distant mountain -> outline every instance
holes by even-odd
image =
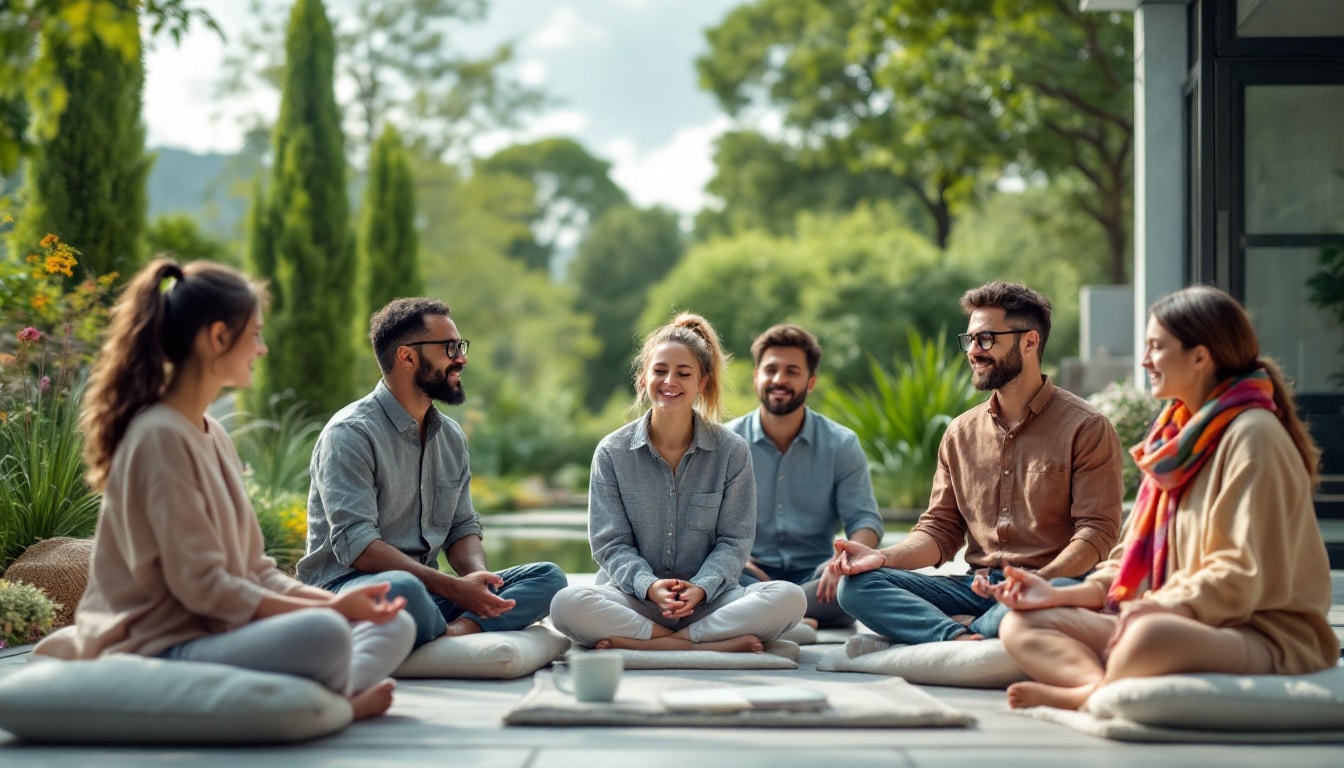
[[[169,213],[185,213],[194,217],[206,231],[227,241],[242,239],[248,204],[248,192],[252,173],[246,160],[239,155],[214,153],[198,154],[176,148],[160,147],[149,150],[156,158],[148,179],[148,214],[150,218]]]

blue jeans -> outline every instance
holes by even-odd
[[[799,585],[807,597],[807,608],[804,617],[816,620],[819,628],[836,627],[846,627],[854,624],[854,619],[844,611],[836,600],[822,604],[817,597],[817,591],[822,573],[829,561],[825,561],[814,568],[797,568],[789,569],[756,563],[772,580],[785,581]],[[746,586],[761,582],[756,577],[744,570],[739,578],[739,585]]]
[[[479,625],[483,632],[521,629],[547,616],[553,596],[567,585],[567,577],[557,565],[547,562],[518,565],[498,572],[504,583],[496,591],[502,598],[515,600],[515,607],[495,618],[482,618],[463,609],[444,597],[431,593],[417,577],[407,571],[393,571],[357,574],[333,581],[324,587],[338,593],[358,586],[383,582],[390,582],[389,600],[399,596],[406,599],[405,611],[416,621],[415,648],[443,635],[449,622],[464,616]]]
[[[979,597],[971,588],[973,575],[955,576],[929,575],[891,568],[881,568],[842,579],[838,594],[841,607],[865,626],[899,644],[913,644],[950,640],[968,631],[988,638],[997,637],[1000,623],[1009,609],[991,598]],[[967,615],[977,617],[968,627],[951,619],[952,615]],[[1002,581],[1003,575],[1000,569],[989,569],[988,575],[992,584]],[[1076,584],[1076,579],[1061,578],[1052,580],[1055,585]]]

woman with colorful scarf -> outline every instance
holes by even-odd
[[[982,587],[1013,609],[1003,622],[1000,635],[1011,656],[1035,680],[1010,686],[1009,705],[1079,708],[1096,688],[1118,679],[1180,673],[1305,674],[1335,665],[1340,645],[1325,617],[1332,601],[1329,564],[1312,505],[1320,453],[1294,409],[1291,390],[1274,362],[1261,357],[1249,317],[1237,302],[1219,289],[1198,285],[1164,297],[1152,306],[1143,360],[1155,398],[1168,401],[1145,441],[1130,450],[1145,476],[1120,544],[1084,583],[1059,588],[1028,572],[1008,567],[1004,583]]]

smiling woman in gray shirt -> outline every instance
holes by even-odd
[[[584,646],[658,650],[685,649],[755,652],[801,620],[807,604],[801,589],[789,582],[766,582],[743,588],[736,584],[749,554],[755,530],[756,502],[750,452],[745,440],[720,425],[719,383],[725,360],[716,333],[705,319],[685,312],[648,337],[635,364],[638,405],[650,408],[637,420],[606,436],[597,448],[592,466],[589,497],[589,536],[594,558],[600,566],[597,587],[566,587],[552,600],[551,620],[559,630]]]

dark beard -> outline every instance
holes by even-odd
[[[432,399],[450,405],[462,405],[465,401],[465,393],[460,381],[456,386],[449,382],[448,373],[462,370],[463,366],[459,364],[450,365],[446,370],[436,370],[430,366],[425,358],[421,357],[416,372],[414,383],[424,394]]]
[[[1019,345],[1014,343],[1010,352],[1000,361],[991,361],[991,366],[985,374],[975,373],[973,383],[976,389],[983,391],[997,390],[1015,379],[1021,374],[1023,367],[1023,360]]]
[[[762,405],[769,413],[779,416],[789,415],[804,405],[807,397],[807,390],[803,390],[790,399],[778,404],[771,400],[769,388],[758,395]]]

